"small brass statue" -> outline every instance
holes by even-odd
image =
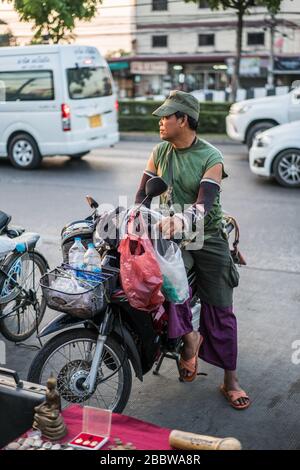
[[[62,416],[61,415],[61,399],[56,387],[57,383],[56,379],[52,375],[47,381],[47,385],[46,400],[40,405],[34,408],[35,412],[34,416],[33,429],[39,429],[44,437],[50,440],[56,441],[64,437],[68,433]]]

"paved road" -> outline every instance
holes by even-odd
[[[208,377],[201,377],[192,384],[179,383],[173,361],[165,360],[159,378],[148,373],[143,384],[135,382],[131,401],[124,412],[163,426],[221,436],[234,436],[241,440],[245,449],[300,449],[300,366],[292,363],[293,342],[300,339],[299,315],[300,311],[300,192],[279,187],[275,182],[257,178],[249,171],[245,147],[237,145],[223,145],[222,149],[230,178],[224,181],[222,195],[223,207],[239,219],[241,231],[241,247],[249,265],[242,269],[240,286],[235,295],[235,309],[239,324],[239,375],[241,383],[253,399],[253,406],[246,411],[239,412],[230,408],[217,389],[222,380],[222,371],[201,361],[201,370],[208,373]],[[60,261],[59,233],[65,223],[86,216],[89,210],[84,200],[85,194],[92,194],[98,201],[117,204],[119,195],[133,196],[152,144],[139,142],[123,142],[114,148],[95,152],[79,163],[62,157],[45,159],[40,170],[29,172],[22,172],[11,168],[6,161],[0,159],[0,207],[13,215],[15,223],[25,226],[28,230],[40,232],[44,238],[40,248],[53,266]],[[17,370],[25,378],[34,351],[7,344],[7,365]],[[46,320],[54,314],[49,311]]]

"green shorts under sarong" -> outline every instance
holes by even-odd
[[[197,285],[199,298],[204,302],[217,307],[228,307],[232,305],[233,301],[233,288],[237,286],[239,282],[239,273],[231,257],[228,240],[225,234],[220,230],[205,240],[201,250],[187,250],[183,249],[182,253],[185,266],[188,272],[194,266],[197,278]]]

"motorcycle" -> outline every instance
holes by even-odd
[[[16,343],[21,342],[27,339],[36,331],[43,318],[45,312],[46,306],[39,283],[40,279],[47,271],[49,267],[47,262],[43,255],[36,251],[36,246],[40,236],[36,233],[25,233],[25,228],[9,225],[12,217],[0,210],[0,332],[8,340]]]
[[[158,374],[164,357],[174,358],[179,366],[179,353],[183,339],[169,340],[167,332],[167,316],[160,312],[148,313],[131,307],[119,283],[112,293],[106,308],[91,319],[83,319],[63,313],[51,321],[40,333],[40,338],[55,334],[38,352],[31,365],[28,375],[28,380],[35,383],[45,384],[50,374],[54,373],[57,379],[57,386],[65,407],[68,403],[76,403],[110,409],[115,412],[121,413],[128,402],[132,385],[132,373],[131,364],[137,378],[143,382],[143,376],[151,370],[156,363],[153,374]],[[88,202],[93,211],[92,215],[83,220],[75,221],[62,229],[62,248],[64,263],[68,263],[68,252],[76,236],[80,236],[85,245],[94,240],[103,260],[102,267],[119,273],[120,260],[117,249],[118,241],[112,241],[109,237],[104,240],[96,240],[97,228],[102,220],[97,211],[98,205],[94,199],[87,197]],[[192,291],[191,304],[194,325],[199,324],[200,303],[196,293],[196,275],[192,269],[188,274],[188,282]],[[146,187],[147,198],[158,196],[166,191],[166,184],[161,178],[155,177],[148,181]],[[104,223],[121,215],[120,207],[105,218]]]

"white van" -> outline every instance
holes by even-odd
[[[289,93],[284,95],[253,99],[246,100],[235,103],[231,106],[229,114],[226,118],[226,126],[227,134],[233,139],[242,143],[246,143],[249,149],[250,148],[257,134],[277,125],[288,123],[293,121],[300,120],[300,88],[295,88]]]
[[[112,77],[107,63],[96,48],[87,46],[65,45],[43,45],[39,46],[11,47],[0,47],[0,156],[7,157],[16,168],[31,169],[38,167],[41,162],[42,156],[63,155],[79,158],[93,149],[111,146],[119,141],[117,114],[117,101]]]

